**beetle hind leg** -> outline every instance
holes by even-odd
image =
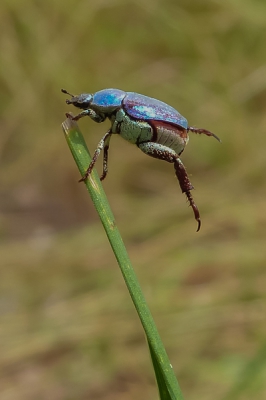
[[[189,179],[185,168],[182,162],[178,157],[174,162],[174,166],[175,170],[182,192],[186,194],[189,204],[192,208],[194,213],[194,217],[198,223],[197,233],[200,230],[201,224],[200,214],[198,208],[195,203],[191,193],[190,191],[194,188]]]
[[[175,151],[165,146],[158,143],[151,142],[139,143],[138,147],[146,154],[155,158],[166,161],[170,163],[174,163],[175,172],[181,189],[183,193],[185,193],[191,207],[193,208],[194,216],[198,224],[197,233],[200,229],[201,225],[200,213],[194,201],[190,191],[194,188],[189,179],[185,168],[182,162],[178,156]]]

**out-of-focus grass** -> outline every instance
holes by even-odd
[[[193,214],[186,204],[170,165],[147,157],[117,136],[111,141],[109,175],[104,184],[121,231],[179,380],[185,399],[221,399],[241,381],[241,374],[265,344],[266,228],[265,178],[266,76],[265,42],[266,38],[266,2],[258,1],[191,2],[187,1],[69,1],[23,2],[3,0],[1,4],[0,23],[1,155],[0,238],[1,281],[0,286],[0,399],[112,399],[155,398],[156,390],[142,332],[107,241],[82,185],[77,184],[79,176],[66,148],[60,126],[68,107],[60,90],[61,86],[75,93],[113,87],[140,92],[167,101],[188,118],[189,124],[212,130],[223,140],[222,145],[209,138],[192,136],[188,147],[182,157],[196,189],[193,194],[202,216],[202,230],[196,235]],[[264,398],[266,394],[266,367],[261,363],[256,374],[237,395],[237,399]],[[83,119],[80,124],[92,152],[108,126]]]

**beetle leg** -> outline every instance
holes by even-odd
[[[85,116],[89,116],[90,114],[90,110],[83,110],[82,112],[73,117],[74,116],[70,117],[73,118],[71,119],[77,121],[81,118]]]
[[[175,170],[182,192],[186,194],[189,203],[193,210],[195,218],[198,223],[197,233],[200,229],[201,225],[201,221],[199,212],[198,208],[195,203],[191,194],[190,190],[194,189],[194,188],[189,179],[185,168],[181,160],[177,157],[175,161],[174,162],[174,166]]]
[[[138,143],[137,141],[137,146],[146,154],[152,157],[172,163],[174,162],[177,156],[176,152],[172,149],[164,145],[154,142],[150,142]]]
[[[103,157],[103,172],[100,178],[100,179],[102,182],[105,178],[108,172],[108,156],[109,144],[111,137],[111,135],[107,137],[104,142],[104,149],[103,147],[104,152]]]
[[[139,143],[138,146],[144,153],[155,158],[166,161],[170,163],[174,163],[175,172],[179,182],[180,187],[183,193],[185,193],[189,202],[189,205],[192,207],[196,221],[198,222],[198,226],[197,231],[198,232],[201,226],[201,223],[199,211],[194,201],[190,191],[194,188],[191,183],[189,179],[185,168],[182,162],[178,156],[175,151],[165,146],[158,143],[148,142],[143,143]]]
[[[204,134],[208,136],[211,136],[218,140],[220,142],[221,142],[220,138],[213,133],[207,130],[200,128],[188,127],[187,130],[197,134]]]
[[[80,182],[85,181],[91,173],[98,158],[105,145],[106,139],[108,145],[110,138],[112,134],[111,129],[103,136],[103,137],[99,143],[95,151],[90,164],[87,170],[84,175],[79,181]],[[104,169],[103,175],[106,176],[107,170],[106,171]]]
[[[104,115],[100,114],[98,114],[94,111],[90,109],[85,109],[87,110],[84,110],[80,113],[73,117],[71,118],[76,121],[77,121],[81,118],[86,117],[84,116],[89,116],[92,120],[98,123],[104,122],[103,121],[107,118]]]

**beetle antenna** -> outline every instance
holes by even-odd
[[[203,129],[196,128],[192,127],[188,127],[187,130],[197,134],[204,134],[208,136],[212,136],[213,137],[220,142],[221,142],[220,138],[213,133],[207,130]]]
[[[72,97],[74,97],[74,95],[70,93],[66,90],[65,89],[61,89],[61,92],[65,94],[70,95]]]

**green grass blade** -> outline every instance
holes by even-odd
[[[151,358],[154,369],[155,374],[158,388],[161,400],[175,399],[176,398],[174,394],[171,390],[171,387],[168,387],[165,381],[162,369],[160,365],[157,360],[156,354],[154,352],[153,348],[148,341]]]
[[[166,400],[183,400],[182,394],[166,352],[159,335],[155,324],[142,292],[129,258],[122,239],[117,227],[111,210],[96,170],[94,169],[92,173],[85,183],[103,225],[112,248],[122,273],[126,284],[144,329],[148,342],[153,365],[161,399]],[[82,177],[91,161],[90,155],[83,137],[76,123],[72,120],[69,117],[62,125],[68,145],[75,160]]]

